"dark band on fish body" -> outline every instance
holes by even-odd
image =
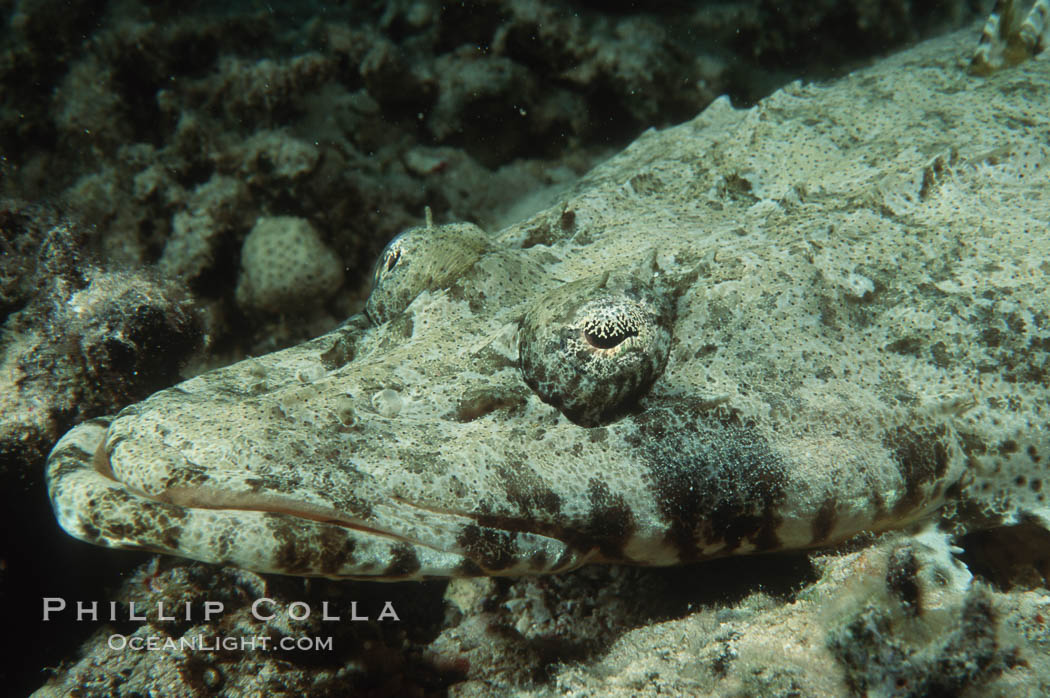
[[[785,497],[786,464],[752,426],[740,423],[735,417],[720,415],[684,400],[676,400],[671,404],[665,399],[659,407],[651,408],[636,417],[637,431],[633,438],[642,453],[654,499],[668,523],[667,541],[677,549],[682,563],[704,558],[700,545],[721,545],[720,554],[733,552],[746,540],[760,550],[773,550],[781,544],[776,533],[782,519],[777,513]]]
[[[812,537],[811,542],[816,545],[823,543],[827,541],[834,527],[836,519],[836,500],[831,497],[827,497],[822,503],[813,521],[812,528]]]
[[[403,577],[412,577],[420,570],[421,564],[417,554],[413,548],[408,543],[399,543],[392,547],[391,553],[392,561],[383,574],[384,577],[392,578]]]
[[[517,533],[513,531],[498,530],[494,528],[480,526],[476,524],[468,524],[458,537],[457,542],[465,555],[473,560],[486,571],[496,572],[507,569],[515,564],[517,560],[516,547],[514,543]]]
[[[582,540],[569,540],[577,549],[597,548],[604,558],[611,560],[624,559],[623,551],[628,541],[636,529],[636,524],[630,507],[622,495],[612,493],[608,484],[593,476],[588,483],[588,499],[591,507],[587,522],[580,531]]]
[[[319,550],[318,558],[319,568],[323,574],[334,575],[342,568],[352,565],[356,544],[354,540],[338,527],[332,526],[323,529],[318,540]]]
[[[142,532],[152,532],[163,550],[175,550],[179,548],[183,524],[188,515],[185,509],[165,502],[149,501],[144,508],[135,506],[142,499],[137,495],[121,490],[110,489],[86,503],[84,511],[78,513],[80,527],[93,541],[108,545],[107,540],[131,540],[140,536]],[[105,514],[114,510],[132,512],[133,520],[107,518]]]
[[[501,479],[507,500],[516,506],[520,515],[526,519],[532,518],[541,519],[546,518],[538,513],[543,512],[549,515],[557,515],[561,510],[561,498],[531,467],[521,462],[509,462],[495,468]]]
[[[903,426],[885,432],[882,440],[884,445],[892,454],[899,466],[905,487],[904,495],[893,505],[895,512],[909,511],[920,504],[923,497],[923,486],[944,477],[947,472],[949,463],[948,438],[947,429],[943,424],[934,427],[918,428]]]
[[[50,462],[48,473],[48,479],[56,482],[69,475],[82,470],[84,462],[91,462],[93,456],[72,443],[55,451],[49,456]]]
[[[305,573],[315,568],[311,549],[303,545],[301,539],[296,530],[295,520],[284,514],[273,512],[263,512],[267,526],[277,543],[277,547],[274,556],[275,563],[281,572],[290,574]]]

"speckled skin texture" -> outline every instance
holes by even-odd
[[[792,84],[746,111],[719,100],[688,124],[645,135],[589,175],[555,207],[493,235],[474,263],[431,287],[412,282],[410,302],[373,325],[358,316],[326,337],[194,378],[106,419],[80,425],[57,444],[49,462],[50,493],[61,525],[76,537],[104,545],[145,548],[212,562],[287,574],[384,579],[559,572],[596,560],[661,566],[740,553],[824,546],[866,530],[900,528],[951,503],[945,521],[959,531],[1025,520],[1046,521],[1042,476],[1050,449],[1047,425],[1048,259],[1047,104],[1048,63],[1035,61],[985,79],[965,73],[967,40],[949,36],[826,86]],[[531,389],[521,374],[520,329],[564,285],[605,274],[631,274],[673,308],[667,363],[648,389],[590,427],[577,424]],[[389,389],[401,397],[399,409],[378,411],[373,396]],[[447,260],[421,252],[411,264],[444,270]]]

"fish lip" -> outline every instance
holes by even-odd
[[[102,438],[94,452],[92,459],[92,466],[94,470],[103,476],[108,478],[116,482],[120,482],[116,477],[112,469],[109,452],[105,438]]]
[[[284,496],[261,495],[227,492],[212,488],[170,487],[155,494],[140,491],[117,478],[112,468],[110,454],[113,444],[102,438],[94,452],[92,459],[92,468],[102,476],[118,484],[130,493],[148,500],[168,504],[186,509],[240,511],[271,513],[306,521],[330,524],[401,542],[424,545],[391,531],[368,525],[359,519],[340,515],[337,511]]]
[[[421,545],[426,545],[392,531],[372,525],[359,518],[344,515],[336,510],[282,495],[259,495],[228,492],[209,488],[173,487],[153,495],[141,495],[150,499],[188,509],[238,511],[268,513],[300,520],[334,525],[397,541]]]

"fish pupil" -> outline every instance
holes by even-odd
[[[628,339],[628,338],[638,336],[638,332],[634,330],[624,330],[601,334],[596,334],[589,331],[584,331],[584,336],[587,342],[592,346],[599,349],[612,349]]]

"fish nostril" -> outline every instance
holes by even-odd
[[[449,415],[458,422],[470,422],[500,410],[509,410],[520,407],[525,401],[525,397],[520,391],[504,388],[487,386],[482,388],[467,391],[458,401],[455,411]]]

